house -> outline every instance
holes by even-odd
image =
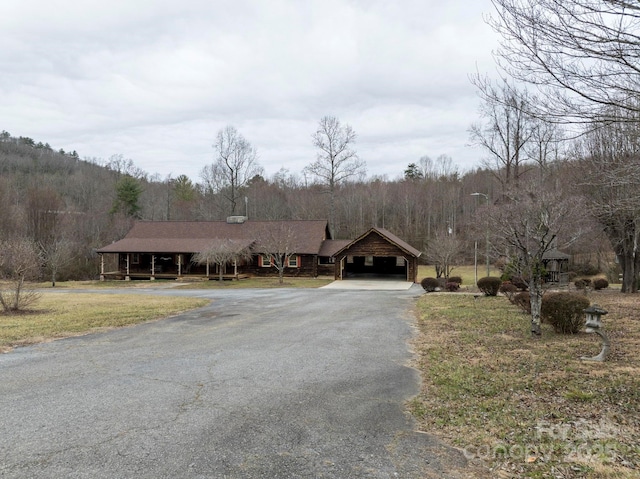
[[[304,277],[333,276],[337,279],[373,274],[391,276],[407,281],[416,282],[418,251],[384,229],[373,228],[356,240],[333,240],[330,235],[327,222],[322,220],[249,221],[244,217],[234,216],[224,221],[185,222],[181,221],[137,221],[124,238],[97,250],[101,258],[101,278],[134,279],[172,279],[188,277],[214,278],[220,275],[229,279],[245,276],[274,276],[273,259],[266,251],[277,252],[265,245],[280,241],[279,248],[285,247],[294,252],[288,259],[284,272],[285,276],[300,276]],[[245,253],[221,265],[214,262],[196,262],[197,254],[224,246]],[[106,271],[105,254],[115,256],[116,270]]]

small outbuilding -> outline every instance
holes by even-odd
[[[418,258],[422,253],[384,228],[373,227],[365,233],[332,253],[335,263],[335,271],[334,275],[336,280],[341,279],[375,277],[393,278],[405,281],[416,282],[418,273]]]
[[[545,281],[548,283],[554,283],[567,284],[569,281],[569,264],[571,256],[556,249],[552,249],[544,253],[542,260],[543,266],[546,272],[545,277]]]

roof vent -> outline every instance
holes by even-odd
[[[247,221],[248,218],[245,216],[228,216],[226,220],[227,224],[242,224]]]

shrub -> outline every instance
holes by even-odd
[[[426,292],[431,292],[436,291],[437,288],[440,287],[440,283],[438,279],[431,277],[422,278],[421,285]]]
[[[574,282],[574,286],[578,289],[584,290],[585,289],[591,286],[591,280],[587,278],[583,278],[575,281]]]
[[[522,310],[525,314],[531,314],[530,294],[527,292],[519,292],[513,296],[512,302]]]
[[[462,284],[462,278],[459,276],[451,276],[448,278],[448,282],[451,283],[457,283],[458,285]]]
[[[457,282],[447,282],[445,285],[445,289],[450,292],[454,292],[459,290],[460,284]]]
[[[600,290],[608,288],[609,284],[609,283],[606,279],[602,278],[598,278],[593,281],[593,288],[596,290]]]
[[[574,270],[578,275],[587,276],[592,276],[597,274],[600,272],[598,267],[589,263],[578,264],[574,265]]]
[[[511,280],[511,283],[519,289],[523,291],[527,291],[528,289],[528,284],[526,280],[521,276],[517,275],[518,276],[513,276]]]
[[[498,277],[491,277],[489,276],[478,279],[477,285],[481,292],[486,296],[496,296],[502,284],[502,280]]]
[[[556,332],[562,334],[577,334],[584,325],[585,319],[584,311],[590,304],[589,300],[584,296],[579,294],[566,292],[546,294],[542,302],[541,315],[544,321],[552,325]]]
[[[516,286],[509,282],[503,282],[500,288],[500,292],[505,295],[508,299],[509,301],[513,303],[513,299],[514,295],[518,292],[518,288]]]
[[[569,271],[567,274],[569,281],[574,281],[578,275],[575,271]]]

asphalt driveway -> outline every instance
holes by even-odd
[[[415,423],[403,411],[405,401],[419,391],[419,375],[407,365],[411,358],[408,343],[412,333],[411,308],[421,288],[405,291],[273,290],[187,291],[146,291],[150,294],[191,295],[215,299],[211,306],[162,321],[17,349],[0,357],[0,477],[15,478],[384,478],[465,477],[455,469],[466,465],[461,452],[447,448],[427,434],[414,432]]]

